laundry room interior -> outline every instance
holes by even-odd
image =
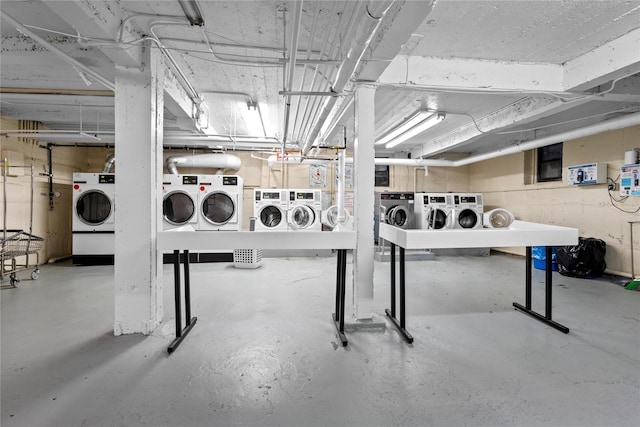
[[[1,425],[23,427],[86,425],[169,426],[234,425],[289,426],[436,426],[440,425],[639,426],[640,352],[640,1],[283,0],[221,1],[197,0],[87,1],[5,0],[0,5],[2,44],[0,79],[1,363]]]

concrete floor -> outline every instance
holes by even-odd
[[[434,261],[414,261],[408,264],[408,329],[416,339],[412,346],[404,342],[389,322],[384,330],[348,332],[349,347],[341,347],[330,318],[334,302],[335,258],[272,258],[257,270],[237,270],[229,264],[192,265],[193,314],[199,318],[196,326],[175,353],[168,357],[166,349],[172,338],[174,322],[171,266],[165,266],[165,322],[152,336],[132,335],[113,338],[113,268],[108,266],[78,267],[66,263],[42,266],[39,281],[28,280],[25,271],[20,289],[5,287],[0,291],[2,314],[2,398],[1,421],[3,427],[76,426],[457,426],[640,426],[640,292],[628,291],[608,279],[586,280],[567,278],[554,273],[554,319],[572,329],[567,336],[511,308],[513,301],[523,302],[524,259],[495,253],[489,257],[439,257]],[[376,263],[375,310],[381,314],[388,305],[388,263]],[[534,308],[543,312],[543,271],[534,270]]]

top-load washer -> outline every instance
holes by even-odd
[[[262,189],[256,188],[254,191],[254,217],[256,218],[255,227],[255,231],[288,231],[288,222],[287,215],[288,211],[289,195],[288,190],[278,189]]]
[[[321,217],[322,209],[322,194],[321,190],[307,189],[288,189],[289,198],[288,215],[288,227],[290,231],[322,231]]]
[[[242,230],[243,210],[243,181],[241,177],[234,175],[230,176],[226,175],[200,175],[198,188],[199,190],[199,200],[198,231],[238,231]]]
[[[474,193],[453,193],[453,208],[454,212],[453,219],[454,219],[453,228],[460,229],[475,229],[483,227],[483,216],[484,210],[482,194]]]
[[[163,231],[179,228],[195,231],[198,226],[198,217],[197,212],[199,188],[197,175],[168,174],[164,174],[162,187],[163,195]]]
[[[73,208],[72,223],[72,261],[76,264],[112,264],[115,250],[115,175],[111,173],[73,173],[73,191],[72,204]]]
[[[435,229],[435,230],[452,228],[453,206],[453,194],[449,193],[415,193],[415,210],[416,228],[427,230]]]
[[[380,213],[379,222],[386,223],[404,229],[410,229],[414,228],[414,205],[415,193],[393,192],[383,192],[379,193],[379,207]]]

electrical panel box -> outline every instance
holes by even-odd
[[[607,180],[607,163],[593,163],[589,164],[572,166],[568,167],[568,185],[582,185],[601,184],[605,184]]]
[[[640,196],[640,164],[636,164],[634,165],[623,165],[621,168],[620,180],[620,184],[619,191],[621,196]]]

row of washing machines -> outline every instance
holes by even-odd
[[[323,215],[327,214],[323,210],[323,202],[321,190],[311,189],[254,189],[254,207],[255,231],[322,231]]]
[[[384,192],[376,194],[376,210],[379,214],[379,221],[405,229],[475,229],[483,227],[484,208],[482,194],[474,193],[418,193]]]

